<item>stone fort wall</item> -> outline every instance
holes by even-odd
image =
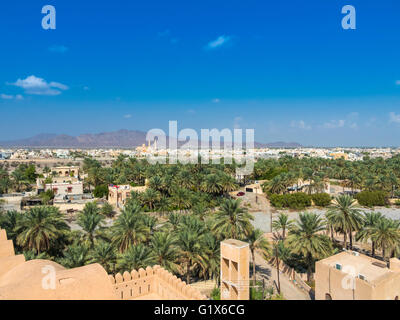
[[[160,299],[167,300],[203,300],[207,299],[205,295],[202,294],[197,290],[191,287],[181,280],[160,266],[157,265],[152,267],[148,266],[145,270],[142,268],[137,271],[133,269],[130,273],[126,271],[121,275],[120,273],[116,274],[115,276],[109,275],[110,280],[114,288],[117,299],[129,300],[136,299],[147,296],[156,296]]]

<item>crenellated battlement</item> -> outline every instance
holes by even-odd
[[[173,300],[205,300],[206,296],[202,295],[201,293],[172,274],[160,266],[157,265],[152,267],[148,266],[146,270],[142,268],[138,270],[132,270],[129,274],[126,270],[123,274],[119,273],[114,276],[110,275],[109,276],[111,282],[114,287],[117,298],[124,300],[154,298]]]

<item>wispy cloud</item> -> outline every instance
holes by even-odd
[[[14,98],[14,96],[13,95],[1,94],[0,97],[5,100],[10,100]]]
[[[322,126],[323,128],[328,129],[340,128],[344,127],[345,123],[345,120],[332,120],[328,122],[325,122]]]
[[[311,126],[306,124],[304,120],[301,120],[297,121],[293,120],[290,125],[293,129],[294,128],[305,130],[311,130],[312,128]]]
[[[12,95],[4,94],[0,94],[0,98],[6,100],[14,100],[12,99],[19,100],[23,100],[23,96],[19,94],[15,95],[16,96]]]
[[[125,119],[128,119],[132,117],[132,115],[131,114],[127,114],[123,116]]]
[[[68,90],[68,86],[61,83],[55,82],[48,82],[41,78],[32,75],[24,79],[19,79],[14,83],[8,83],[9,85],[13,85],[24,89],[26,94],[39,95],[44,95],[53,96],[61,94],[63,90]]]
[[[64,53],[68,51],[69,49],[68,47],[61,45],[54,45],[52,46],[51,46],[47,49],[51,52],[58,53]]]
[[[220,99],[218,98],[216,98],[211,101],[214,103],[219,103],[220,101]]]
[[[177,37],[174,37],[169,29],[167,29],[163,31],[157,33],[157,37],[163,39],[167,39],[170,43],[175,44],[180,41],[179,40]]]
[[[220,36],[216,39],[208,43],[205,48],[209,50],[211,50],[219,48],[226,45],[231,42],[232,38],[231,36],[227,36],[223,35],[221,36]]]
[[[393,112],[390,112],[389,115],[389,122],[392,123],[399,123],[400,125],[400,114],[397,114]]]
[[[395,84],[400,86],[400,80],[397,80],[396,82],[397,83]]]

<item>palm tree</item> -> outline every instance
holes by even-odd
[[[177,240],[175,235],[171,233],[167,232],[155,232],[151,240],[151,248],[154,259],[157,264],[174,273],[177,269],[176,261],[178,257],[178,253]]]
[[[7,233],[8,238],[12,240],[13,240],[15,246],[16,242],[16,239],[18,234],[17,229],[23,216],[23,215],[15,210],[11,210],[1,214],[0,215],[0,228],[5,229]]]
[[[64,258],[60,258],[60,262],[64,267],[69,268],[75,268],[83,266],[88,264],[90,260],[89,253],[89,249],[87,246],[76,243],[75,243],[67,247],[67,248],[64,253]]]
[[[115,213],[114,210],[113,206],[107,202],[105,202],[101,208],[100,211],[101,214],[106,217],[111,218],[113,217]]]
[[[107,273],[111,273],[112,272],[112,268],[116,261],[116,255],[115,248],[109,243],[104,241],[100,241],[98,242],[97,242],[93,249],[90,253],[91,263],[98,263],[102,265],[107,272]]]
[[[182,218],[183,217],[179,214],[175,213],[171,213],[168,218],[167,226],[168,225],[172,230],[170,231],[174,232],[177,231],[178,228],[181,222]]]
[[[150,248],[142,244],[137,244],[139,245],[134,245],[128,248],[124,253],[120,255],[117,261],[117,266],[120,271],[125,271],[138,270],[141,268],[145,268],[154,264],[154,258],[152,254]]]
[[[185,209],[186,209],[190,208],[191,204],[190,198],[190,194],[191,194],[189,190],[182,188],[175,188],[173,192],[172,199],[171,199],[173,204],[181,211]]]
[[[170,201],[168,197],[162,196],[159,201],[157,205],[158,211],[163,215],[170,210]]]
[[[112,243],[117,246],[119,251],[122,253],[130,247],[130,246],[138,244],[141,241],[146,241],[146,236],[149,232],[148,227],[144,226],[143,220],[141,216],[141,207],[135,204],[131,204],[124,207],[124,208],[112,227]]]
[[[252,259],[253,269],[253,285],[257,284],[256,283],[256,269],[255,252],[258,250],[262,251],[264,256],[270,255],[270,249],[271,251],[270,245],[266,238],[265,239],[264,234],[262,230],[258,229],[253,229],[248,234],[246,239],[249,244],[249,247]]]
[[[180,250],[180,255],[185,266],[186,279],[186,283],[190,285],[190,277],[191,271],[197,264],[201,260],[201,256],[203,252],[202,247],[202,240],[203,236],[191,230],[184,229],[179,232],[178,237],[178,243]]]
[[[198,203],[192,207],[192,213],[196,216],[201,220],[204,221],[205,218],[207,214],[207,207],[203,204],[205,203],[200,202]]]
[[[287,187],[286,183],[285,183],[282,175],[277,175],[271,180],[267,182],[262,185],[264,193],[265,192],[270,192],[275,194],[279,194],[283,193],[287,191]]]
[[[160,193],[154,189],[148,188],[145,192],[141,194],[141,199],[144,204],[147,204],[151,212],[153,210],[154,204],[155,203],[160,199]]]
[[[184,188],[189,189],[191,189],[192,188],[194,184],[193,181],[193,177],[192,173],[187,170],[184,170],[179,173],[180,174],[176,177],[177,179],[177,183]]]
[[[379,220],[383,218],[382,214],[379,212],[366,212],[364,213],[363,222],[363,226],[361,230],[356,234],[356,241],[360,240],[366,242],[371,239],[371,246],[372,256],[375,256],[376,242],[372,237],[373,232],[374,233],[376,225]]]
[[[211,233],[205,233],[203,240],[203,246],[202,253],[199,260],[200,267],[201,265],[203,275],[215,280],[218,283],[220,272],[220,243],[216,237]]]
[[[390,249],[394,249],[395,247],[399,245],[400,237],[400,233],[397,225],[396,225],[389,219],[383,217],[377,221],[371,233],[371,238],[375,241],[377,245],[382,251],[383,259],[386,259],[386,250]]]
[[[221,174],[220,177],[220,186],[222,191],[226,194],[229,192],[234,190],[237,189],[237,185],[234,178],[231,176],[227,174]]]
[[[16,187],[16,191],[19,192],[20,192],[23,185],[25,185],[29,184],[29,183],[26,178],[22,171],[18,169],[16,169],[11,173],[12,179],[13,177],[13,182]]]
[[[352,248],[352,235],[353,231],[357,231],[361,229],[362,223],[362,215],[360,211],[357,207],[356,202],[351,196],[347,195],[343,195],[336,197],[332,205],[328,210],[327,214],[327,218],[331,221],[335,221],[336,225],[341,228],[344,234],[344,247],[347,248],[347,233],[349,236],[350,248]]]
[[[326,228],[325,222],[316,213],[299,213],[299,219],[291,229],[287,238],[287,242],[288,246],[294,254],[301,254],[305,259],[308,266],[307,273],[307,280],[310,281],[312,272],[313,260],[322,258],[330,254],[332,250],[332,245],[328,237],[322,233]]]
[[[17,240],[17,244],[21,245],[24,248],[34,250],[39,254],[43,251],[50,249],[50,242],[57,239],[70,229],[68,225],[65,222],[62,215],[56,207],[40,206],[31,209],[24,214],[16,231],[18,233]]]
[[[246,232],[250,231],[252,227],[250,221],[254,219],[248,212],[246,208],[240,207],[241,200],[227,199],[221,204],[220,211],[216,212],[214,223],[213,230],[227,238],[239,239],[243,239]]]
[[[87,206],[92,203],[87,203],[84,208],[83,212],[78,215],[77,224],[83,229],[84,233],[84,240],[89,242],[89,248],[93,248],[94,244],[95,234],[103,228],[103,224],[104,216],[99,213],[99,210],[96,205],[96,210],[93,209],[92,206]]]
[[[205,192],[213,194],[217,194],[221,192],[221,185],[219,179],[219,177],[215,174],[210,174],[206,176],[202,184],[202,190]]]
[[[30,250],[29,251],[25,251],[23,252],[25,259],[25,261],[33,260],[36,259],[51,260],[51,257],[45,252],[43,252],[37,255],[34,251]]]
[[[272,228],[275,232],[276,231],[282,230],[282,239],[284,240],[286,237],[286,230],[287,230],[293,225],[293,221],[291,220],[289,220],[289,218],[288,214],[283,213],[279,213],[278,218],[272,222]]]
[[[278,294],[282,293],[281,292],[280,279],[280,261],[283,260],[287,259],[290,255],[290,249],[286,247],[285,248],[284,241],[280,239],[276,239],[278,240],[273,241],[272,252],[273,253],[268,256],[272,256],[275,260],[275,261],[277,268],[277,282]]]

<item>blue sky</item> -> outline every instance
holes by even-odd
[[[255,128],[256,141],[269,142],[280,140],[320,146],[400,145],[400,4],[397,0],[303,1],[234,1],[170,1],[166,0],[126,1],[30,0],[10,1],[2,1],[0,12],[0,71],[0,140],[28,137],[40,133],[63,133],[73,135],[127,129],[148,130],[152,128],[168,129],[168,120],[178,120],[178,128]],[[56,7],[56,30],[42,30],[42,7],[48,3]],[[356,30],[343,30],[341,7],[351,3],[356,9]]]

